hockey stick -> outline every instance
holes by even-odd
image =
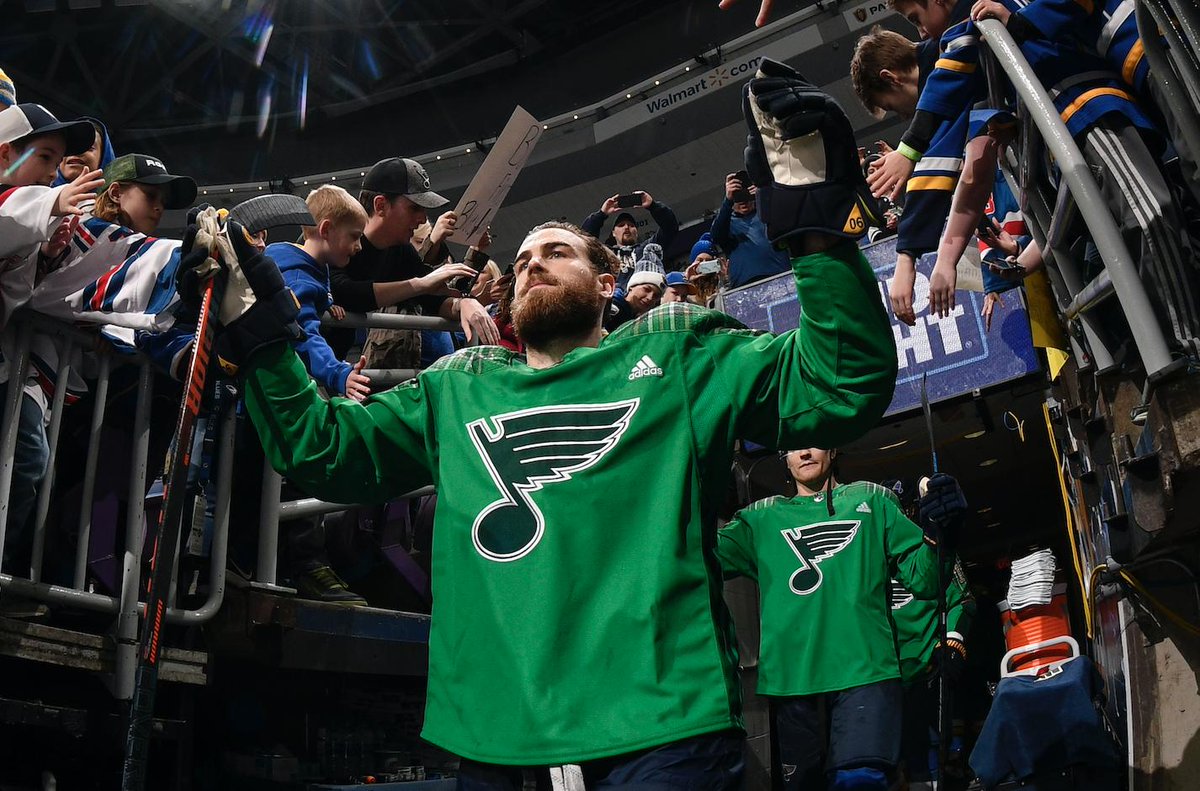
[[[938,635],[941,658],[939,665],[938,690],[938,788],[945,780],[949,752],[950,730],[950,716],[948,696],[948,682],[945,671],[948,647],[947,639],[948,623],[944,542],[940,524],[935,524],[936,536],[936,557],[938,581]],[[938,474],[938,461],[930,405],[927,392],[927,377],[923,373],[921,385],[921,400],[930,448],[933,474]]]
[[[194,344],[186,382],[185,396],[180,411],[164,477],[163,505],[153,536],[150,574],[146,591],[146,620],[141,635],[133,695],[131,700],[121,790],[126,791],[142,791],[145,783],[146,767],[160,659],[160,640],[178,545],[196,422],[204,393],[215,333],[212,316],[215,275],[204,282]]]

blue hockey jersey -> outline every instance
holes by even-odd
[[[1135,0],[1034,0],[1011,17],[1007,27],[1019,44],[1033,36],[1034,32],[1044,39],[1059,40],[1065,36],[1073,34],[1094,50],[1125,83],[1142,93],[1150,70],[1136,22]]]

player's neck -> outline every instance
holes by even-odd
[[[822,492],[826,487],[827,482],[830,489],[835,488],[838,484],[836,480],[831,475],[828,479],[824,479],[807,483],[803,483],[799,481],[795,481],[798,496],[804,496],[809,497],[814,496]]]
[[[598,324],[594,329],[584,336],[557,338],[537,348],[530,346],[526,346],[526,361],[529,366],[536,369],[546,369],[557,365],[564,359],[567,354],[577,348],[586,347],[598,347],[601,336],[601,330]]]

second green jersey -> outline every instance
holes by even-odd
[[[761,626],[758,691],[762,695],[796,696],[835,691],[901,677],[893,628],[889,615],[889,587],[892,576],[903,581],[908,589],[930,599],[937,594],[937,552],[924,542],[922,530],[904,515],[891,491],[867,481],[835,486],[832,491],[833,515],[824,491],[814,496],[774,497],[757,502],[739,512],[719,534],[718,554],[726,569],[756,578],[760,588]]]
[[[891,580],[890,604],[899,655],[901,677],[906,683],[920,678],[930,666],[938,640],[938,600],[934,599],[920,599],[895,580]],[[961,563],[956,562],[946,590],[947,616],[947,632],[950,637],[955,637],[964,642],[975,612],[975,601],[969,591]]]
[[[576,348],[553,368],[533,369],[521,357],[498,347],[471,348],[439,361],[415,380],[357,403],[346,399],[321,400],[294,353],[281,343],[254,355],[247,378],[246,404],[273,465],[312,494],[334,502],[379,502],[432,482],[438,490],[432,549],[432,614],[424,737],[440,747],[480,762],[529,765],[573,763],[629,752],[741,724],[736,654],[716,558],[716,517],[738,436],[778,446],[844,442],[860,435],[876,423],[892,397],[896,365],[895,347],[873,273],[852,243],[792,262],[803,310],[800,329],[774,337],[747,330],[725,315],[687,305],[666,305],[619,329],[595,348]]]

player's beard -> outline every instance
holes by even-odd
[[[598,294],[594,280],[590,278],[580,281],[553,277],[547,273],[539,276],[533,283],[546,283],[547,287],[528,290],[512,304],[512,320],[517,336],[528,346],[535,349],[543,348],[556,340],[586,336],[597,326],[600,314],[607,301]]]

